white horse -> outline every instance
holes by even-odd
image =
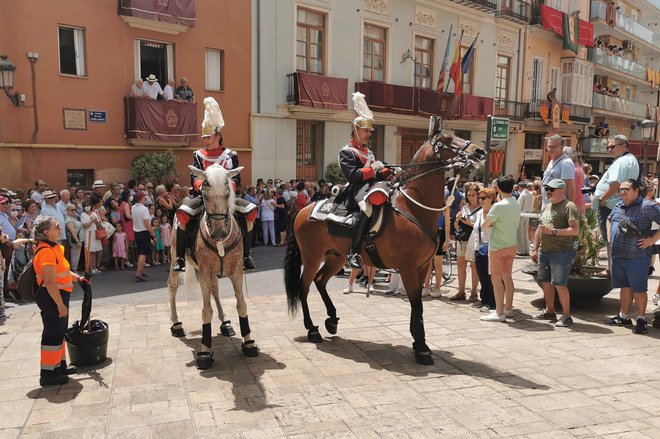
[[[214,163],[204,171],[189,165],[191,172],[203,180],[201,188],[205,211],[200,220],[200,226],[194,241],[195,261],[190,255],[186,255],[187,274],[184,279],[187,283],[194,280],[193,272],[197,274],[201,288],[203,301],[202,316],[202,350],[196,354],[197,368],[202,369],[209,369],[213,362],[211,331],[211,321],[214,314],[210,303],[212,294],[220,315],[222,335],[228,336],[235,335],[230,323],[225,319],[218,295],[218,277],[228,277],[232,284],[237,301],[237,309],[239,317],[241,334],[243,338],[242,349],[243,354],[250,357],[258,356],[258,349],[251,335],[245,299],[243,295],[243,241],[240,229],[234,217],[235,197],[232,180],[244,167],[228,170]],[[170,270],[168,281],[172,327],[171,331],[173,336],[180,337],[185,335],[182,324],[179,320],[176,308],[176,295],[179,282],[180,272]],[[172,230],[171,261],[176,261],[176,230],[178,225],[176,220]]]

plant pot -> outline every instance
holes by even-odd
[[[582,275],[571,274],[569,278],[568,285],[571,300],[571,304],[580,303],[595,302],[599,301],[612,290],[611,280],[610,277],[599,276],[595,274],[602,271],[603,267],[598,267],[584,266]],[[537,280],[538,268],[537,264],[532,264],[523,268],[521,271],[532,276],[538,285],[542,288],[542,283]],[[556,294],[556,301],[558,299]]]

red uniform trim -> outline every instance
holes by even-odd
[[[362,174],[363,181],[366,181],[375,178],[375,174],[374,170],[370,167],[364,167],[366,168],[361,168],[360,171]]]

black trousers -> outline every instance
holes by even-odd
[[[488,268],[488,256],[482,256],[478,254],[475,254],[475,265],[478,275],[481,287],[480,294],[480,298],[483,305],[487,305],[494,309],[495,307],[495,301],[492,283]]]
[[[66,373],[67,366],[64,339],[65,333],[68,327],[68,316],[60,319],[56,304],[49,294],[46,288],[41,287],[37,290],[36,301],[38,306],[41,311],[41,316],[43,324],[43,329],[41,341],[41,377],[50,377]],[[60,289],[60,295],[65,306],[69,308],[70,293]]]

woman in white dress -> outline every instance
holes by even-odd
[[[82,233],[82,240],[85,244],[84,249],[89,251],[89,260],[87,266],[93,275],[102,273],[97,268],[97,262],[101,260],[102,244],[100,240],[96,238],[97,225],[101,222],[97,209],[101,204],[102,200],[96,196],[94,199],[88,199],[83,202],[83,212],[80,219],[83,227]]]

